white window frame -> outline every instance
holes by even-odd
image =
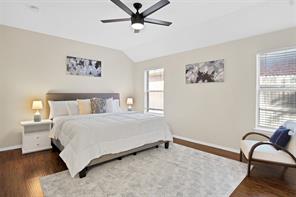
[[[290,46],[290,47],[274,49],[265,51],[258,52],[256,55],[256,103],[255,107],[256,105],[255,113],[256,111],[255,118],[255,126],[254,130],[259,132],[266,133],[272,133],[275,131],[274,128],[270,128],[264,127],[259,126],[259,98],[260,84],[259,86],[260,80],[260,57],[261,55],[266,53],[270,53],[274,52],[287,50],[294,49],[296,48],[296,46]]]
[[[159,109],[149,108],[149,92],[163,92],[163,101],[164,103],[164,89],[163,90],[163,91],[157,90],[149,90],[149,71],[158,70],[163,70],[163,76],[165,79],[165,72],[164,68],[150,68],[152,69],[148,69],[144,70],[144,111],[147,113],[153,113],[161,115],[164,115],[164,107],[163,109]],[[159,113],[151,112],[149,110],[159,111]],[[164,82],[164,87],[165,89],[165,84]]]

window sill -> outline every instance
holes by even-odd
[[[145,112],[145,114],[150,114],[162,117],[164,117],[164,114],[163,113],[159,113],[149,112]]]
[[[261,133],[265,133],[269,134],[274,133],[275,129],[265,128],[259,127],[254,128],[253,130]]]

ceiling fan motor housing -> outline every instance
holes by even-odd
[[[142,14],[136,13],[137,14],[133,14],[131,18],[131,22],[132,24],[137,23],[145,24],[144,23],[144,16],[143,18]]]

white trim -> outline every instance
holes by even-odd
[[[258,127],[259,113],[259,87],[260,71],[260,53],[256,54],[256,101],[255,108],[256,106],[255,113],[256,111],[255,118],[255,126]]]
[[[270,134],[271,133],[275,131],[273,130],[260,127],[259,126],[258,122],[259,120],[259,92],[262,91],[262,90],[259,83],[260,81],[260,56],[263,54],[267,53],[271,53],[275,52],[280,51],[292,50],[296,48],[295,44],[291,46],[278,48],[274,48],[274,49],[258,51],[256,54],[256,105],[255,103],[256,109],[255,108],[256,112],[255,118],[256,118],[255,122],[255,126],[254,130],[258,131],[258,132]]]
[[[239,153],[240,152],[239,149],[231,148],[218,145],[214,144],[201,141],[195,140],[189,138],[176,135],[173,135],[174,138],[176,138],[187,141],[198,144],[209,146],[211,147],[220,149],[236,153]]]
[[[271,134],[274,133],[275,129],[267,128],[257,127],[253,129],[255,131],[267,134]]]
[[[0,152],[11,150],[18,149],[22,148],[22,145],[14,145],[16,146],[12,146],[0,148]]]
[[[157,110],[162,111],[164,114],[164,109],[165,93],[165,71],[164,67],[157,67],[155,68],[148,68],[144,69],[144,110],[145,112],[149,112],[149,109],[151,109],[149,105],[149,101],[148,97],[150,92],[161,92],[163,93],[163,109],[154,109]],[[156,70],[162,70],[163,75],[163,79],[164,83],[163,86],[164,86],[162,91],[161,90],[157,91],[153,90],[149,90],[149,71],[154,71]]]
[[[32,149],[26,150],[22,149],[22,154],[26,154],[30,153],[35,152],[46,150],[52,149],[52,146],[45,146],[47,147],[39,148]]]
[[[296,45],[293,45],[284,47],[277,48],[273,48],[265,50],[261,50],[256,53],[260,55],[261,54],[268,53],[272,53],[278,51],[291,50],[296,48]]]

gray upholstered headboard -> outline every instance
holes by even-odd
[[[48,101],[57,101],[82,99],[88,99],[96,97],[97,98],[107,98],[120,99],[120,94],[118,93],[47,93],[46,95],[45,108],[47,117],[49,113],[49,108]]]

